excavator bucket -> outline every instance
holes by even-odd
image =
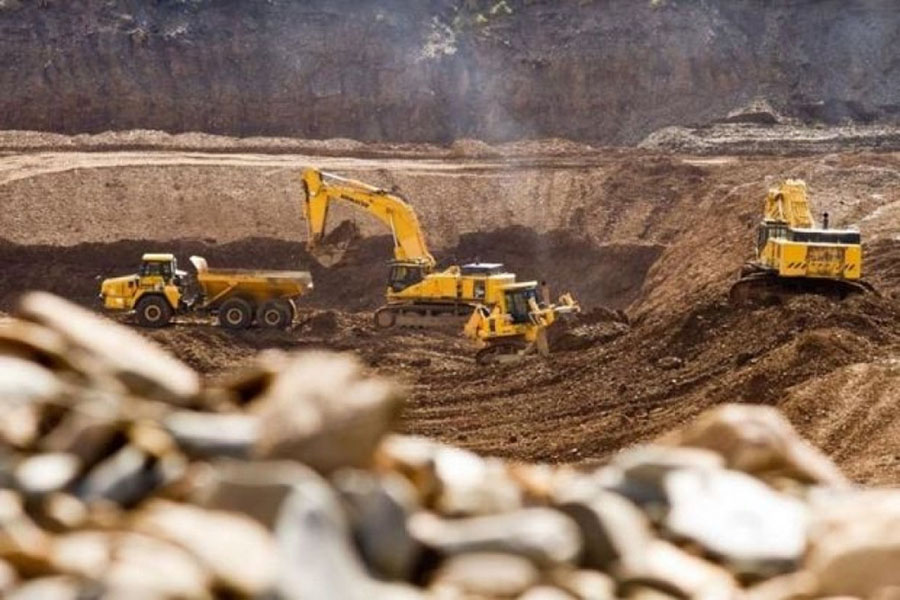
[[[327,268],[344,261],[354,243],[362,238],[358,227],[353,221],[345,220],[319,240],[308,240],[307,249],[310,255],[321,265]]]

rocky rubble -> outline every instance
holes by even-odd
[[[421,438],[392,434],[405,393],[392,382],[367,374],[353,357],[334,354],[262,354],[255,364],[228,378],[204,383],[196,374],[135,333],[49,295],[38,293],[23,297],[17,319],[0,328],[0,595],[10,598],[106,598],[465,599],[572,600],[702,598],[896,597],[900,584],[900,491],[856,489],[773,408],[741,405],[721,406],[654,444],[623,451],[599,469],[508,463]]]

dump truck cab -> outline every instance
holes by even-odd
[[[107,279],[102,282],[100,297],[105,308],[112,310],[136,311],[138,320],[142,325],[159,327],[168,323],[183,301],[183,283],[187,273],[178,270],[176,257],[170,253],[147,253],[142,256],[142,261],[137,274]]]

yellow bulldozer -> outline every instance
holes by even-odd
[[[564,295],[558,304],[550,305],[548,298],[538,304],[539,288],[537,281],[517,282],[515,274],[507,272],[501,263],[475,263],[438,269],[436,261],[429,250],[417,216],[411,205],[397,193],[311,168],[304,170],[302,177],[305,194],[303,209],[308,226],[308,249],[313,256],[325,256],[332,263],[335,248],[322,248],[329,206],[334,201],[342,201],[373,216],[387,226],[393,236],[394,256],[390,262],[385,305],[376,310],[374,318],[377,327],[386,328],[398,325],[433,326],[457,319],[461,324],[465,322],[464,332],[484,347],[479,354],[479,363],[492,362],[492,358],[524,354],[535,348],[546,351],[546,344],[541,343],[542,332],[554,322],[558,314],[576,312],[579,306],[570,295]]]
[[[791,293],[814,293],[841,298],[853,293],[874,291],[871,285],[862,280],[862,250],[860,234],[858,230],[829,228],[828,213],[824,213],[822,227],[816,225],[809,205],[806,182],[790,178],[769,191],[765,199],[763,220],[758,227],[755,257],[742,267],[739,279],[732,285],[729,295],[734,304],[774,300]]]
[[[535,352],[546,356],[550,350],[547,338],[547,329],[563,316],[580,312],[580,307],[570,294],[563,294],[557,304],[540,304],[532,282],[521,284],[513,284],[507,287],[500,302],[492,307],[480,306],[472,313],[464,328],[465,335],[482,346],[476,354],[476,362],[481,365],[487,365],[504,363]]]

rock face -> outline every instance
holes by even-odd
[[[48,0],[40,2],[6,0],[0,4],[0,63],[11,66],[0,73],[0,128],[84,132],[141,128],[251,135],[284,135],[402,141],[448,141],[469,136],[492,141],[528,137],[559,137],[607,143],[633,143],[662,126],[704,122],[723,117],[761,95],[781,112],[826,120],[895,118],[900,80],[893,50],[900,38],[900,18],[892,0],[806,0],[761,6],[757,0],[713,0],[698,2],[609,0],[561,3],[551,0],[337,0],[255,2],[198,0],[147,3],[140,0]]]

